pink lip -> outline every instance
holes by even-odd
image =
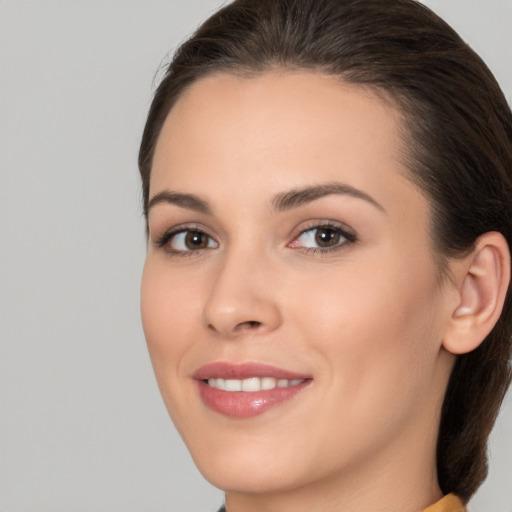
[[[263,413],[270,409],[290,400],[311,383],[311,377],[272,366],[258,363],[233,364],[225,362],[217,362],[202,366],[194,373],[193,378],[197,380],[200,396],[205,405],[219,413],[233,418],[249,418]],[[237,379],[245,379],[253,377],[272,377],[278,380],[283,379],[292,380],[305,379],[301,384],[294,386],[251,392],[228,392],[211,387],[205,382],[210,378]]]
[[[193,378],[200,380],[206,380],[210,378],[239,379],[244,379],[254,377],[272,377],[278,379],[286,379],[290,380],[299,379],[307,379],[312,378],[308,375],[296,373],[273,366],[259,363],[250,363],[236,364],[225,362],[217,362],[207,364],[201,367],[193,374]]]

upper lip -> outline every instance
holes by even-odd
[[[309,375],[291,371],[274,366],[266,364],[252,362],[239,364],[219,361],[203,365],[194,372],[193,378],[199,380],[206,380],[210,378],[237,379],[241,380],[253,377],[272,377],[278,379],[296,380],[297,379],[311,379]]]

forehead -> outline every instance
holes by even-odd
[[[283,149],[302,138],[309,138],[318,150],[336,138],[337,145],[353,144],[346,132],[366,133],[365,143],[381,141],[391,150],[396,149],[400,142],[401,116],[384,92],[379,93],[367,87],[347,83],[329,75],[311,72],[275,71],[248,77],[229,74],[214,74],[198,80],[185,90],[172,109],[165,122],[155,152],[162,150],[162,142],[168,146],[190,138],[196,139],[205,138],[218,148],[224,147],[214,135],[222,129],[222,141],[229,142],[229,136],[238,141],[249,140],[252,147],[261,144],[268,147],[271,139]],[[242,123],[244,130],[237,130]]]
[[[330,76],[311,72],[270,72],[252,77],[243,77],[225,74],[208,76],[195,82],[179,99],[167,117],[157,143],[153,163],[150,196],[163,188],[194,188],[197,193],[227,190],[230,183],[244,184],[245,190],[261,190],[262,186],[277,192],[284,188],[300,187],[315,181],[342,181],[354,187],[379,194],[385,188],[391,200],[398,192],[396,184],[410,188],[411,182],[405,178],[407,171],[399,161],[403,149],[401,113],[388,101],[368,88],[343,82]]]

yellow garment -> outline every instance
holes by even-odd
[[[435,504],[422,511],[424,512],[468,512],[462,500],[453,494],[449,494],[443,498]],[[225,506],[220,508],[217,512],[226,512]]]
[[[449,494],[433,505],[424,510],[423,512],[468,512],[464,504],[461,499],[453,494]]]

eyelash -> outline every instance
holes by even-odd
[[[305,234],[311,231],[315,231],[323,229],[332,231],[337,235],[341,236],[345,240],[331,247],[302,247],[304,248],[297,247],[297,249],[301,249],[305,254],[325,254],[338,251],[353,243],[357,242],[357,237],[354,232],[339,224],[327,221],[323,223],[317,222],[301,230],[293,240],[292,243],[296,242]]]
[[[206,237],[210,240],[214,239],[203,230],[194,226],[186,226],[184,227],[180,227],[174,228],[165,232],[156,240],[155,245],[158,248],[164,248],[171,256],[188,257],[198,255],[205,249],[211,249],[208,247],[202,249],[180,250],[173,249],[168,245],[177,235],[184,233],[195,233]]]
[[[325,229],[330,230],[345,240],[331,247],[296,247],[296,249],[308,254],[325,254],[340,250],[346,246],[357,241],[357,235],[338,224],[331,222],[324,223],[315,223],[301,230],[288,245],[289,246],[299,240],[302,236],[310,231]],[[188,226],[184,227],[177,227],[165,232],[156,240],[155,245],[158,248],[164,248],[167,252],[173,256],[186,257],[198,255],[206,249],[212,249],[208,247],[198,249],[182,250],[173,249],[167,246],[177,235],[184,233],[195,233],[207,237],[210,241],[214,239],[210,235],[200,228],[193,226]]]

